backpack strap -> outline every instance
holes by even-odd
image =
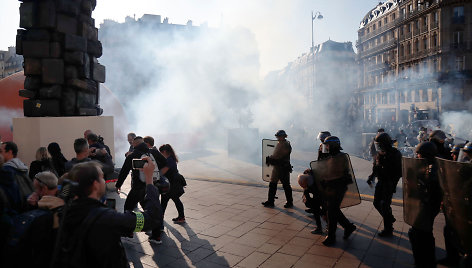
[[[82,253],[84,246],[85,237],[87,237],[87,235],[92,226],[105,212],[109,210],[109,208],[103,207],[99,207],[92,210],[83,221],[81,225],[80,231],[76,233],[73,237],[75,241],[72,243],[71,247],[66,250],[73,250],[70,255],[71,259],[69,262],[73,264],[69,267],[82,267],[85,261],[85,259]]]

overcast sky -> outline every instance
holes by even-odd
[[[196,26],[208,21],[209,27],[218,27],[222,24],[231,27],[243,26],[250,29],[255,35],[260,50],[261,77],[270,71],[283,68],[288,63],[309,50],[311,43],[311,10],[320,11],[324,17],[322,20],[316,20],[314,26],[315,44],[331,39],[338,42],[351,41],[355,45],[359,23],[363,16],[379,2],[374,0],[362,0],[358,1],[348,0],[200,0],[196,1],[186,0],[161,1],[155,0],[97,0],[97,7],[93,13],[97,28],[104,19],[111,19],[122,22],[126,16],[134,16],[138,18],[145,14],[158,14],[163,17],[168,17],[170,23],[179,24],[185,24],[190,18]],[[20,2],[16,0],[0,0],[0,50],[6,50],[8,46],[14,46],[16,32],[19,22],[19,9]]]

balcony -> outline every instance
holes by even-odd
[[[433,22],[430,24],[431,28],[430,26],[431,30],[435,29],[439,27],[439,22]]]
[[[361,52],[359,52],[359,58],[361,58],[370,55],[375,54],[381,51],[395,47],[397,45],[397,41],[398,40],[394,39],[389,40],[389,41],[381,43],[381,44],[374,47]]]
[[[368,65],[366,69],[367,69],[367,71],[381,70],[389,68],[389,64],[386,62],[382,63],[380,63],[376,64]]]
[[[361,43],[375,36],[391,29],[392,28],[394,28],[398,19],[396,19],[370,32],[363,35],[364,36],[359,37],[359,43]]]
[[[400,41],[403,41],[407,39],[411,39],[412,37],[412,32],[404,32],[403,35],[400,35]]]

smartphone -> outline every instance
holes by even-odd
[[[115,210],[116,210],[116,200],[114,199],[106,199],[106,203],[107,207],[111,208]]]
[[[133,159],[132,162],[132,168],[134,169],[143,168],[145,163],[147,163],[147,161],[146,160],[138,159]]]

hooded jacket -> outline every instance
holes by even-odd
[[[13,207],[17,207],[17,211],[21,212],[27,209],[26,199],[34,190],[33,185],[31,180],[28,176],[28,168],[19,158],[14,158],[4,163],[2,168],[6,173],[11,175],[10,176],[14,180],[6,183],[11,187],[8,191],[6,189],[7,195],[14,196],[16,195],[16,190],[14,185],[15,183],[19,193],[20,203],[16,203],[19,201],[15,197],[14,203],[9,205]]]

